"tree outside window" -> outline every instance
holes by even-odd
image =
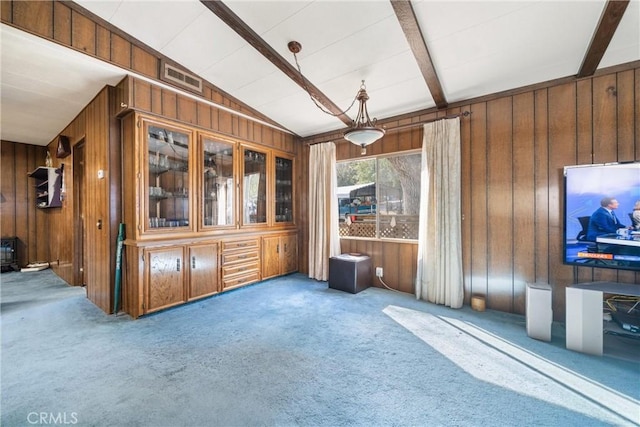
[[[381,157],[337,162],[337,169],[339,220],[340,237],[350,237],[415,240],[418,236],[420,197],[421,156],[420,151]]]

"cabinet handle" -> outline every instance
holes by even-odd
[[[194,256],[192,256],[192,264],[191,268],[194,269],[196,269],[196,257]]]
[[[276,251],[278,254],[279,252],[279,244],[277,244]]]
[[[177,270],[175,271],[180,271],[180,260],[179,258],[175,261],[177,261]]]
[[[240,255],[239,254],[238,259],[243,259],[247,258],[247,255]]]
[[[287,250],[287,245],[285,242],[284,247],[284,251],[286,254]]]

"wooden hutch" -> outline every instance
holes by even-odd
[[[116,114],[121,118],[122,140],[122,212],[126,233],[123,273],[123,309],[134,318],[183,303],[295,271],[298,267],[298,231],[296,227],[296,169],[293,136],[259,125],[203,102],[185,97],[183,105],[191,106],[194,115],[169,117],[153,112],[152,92],[163,102],[175,103],[178,95],[158,89],[146,82],[129,77],[118,88],[122,109]],[[276,144],[261,140],[265,134],[282,143]],[[149,100],[136,98],[141,93],[149,93]],[[230,123],[226,127],[221,121],[227,118]]]

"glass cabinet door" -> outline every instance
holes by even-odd
[[[243,224],[266,224],[267,220],[267,210],[266,189],[267,181],[266,177],[267,161],[267,153],[245,148],[243,149],[243,178],[242,187],[243,191],[242,212],[242,220]]]
[[[145,132],[147,148],[145,161],[147,165],[146,230],[153,231],[160,230],[164,231],[183,230],[190,226],[190,210],[189,148],[191,141],[191,134],[184,132],[159,124],[145,123]]]
[[[289,222],[293,222],[293,160],[275,155],[275,223]]]
[[[233,168],[233,156],[234,146],[231,142],[218,141],[208,137],[202,137],[202,146],[201,150],[203,166],[201,178],[202,182],[201,187],[203,192],[201,196],[202,204],[202,226],[206,227],[235,225],[234,212],[234,198],[235,188]]]

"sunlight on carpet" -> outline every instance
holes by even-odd
[[[619,425],[636,425],[640,401],[620,393],[582,376],[475,326],[470,323],[447,317],[434,315],[401,307],[391,305],[382,310],[385,314],[474,377],[486,382],[587,415],[602,421]]]

